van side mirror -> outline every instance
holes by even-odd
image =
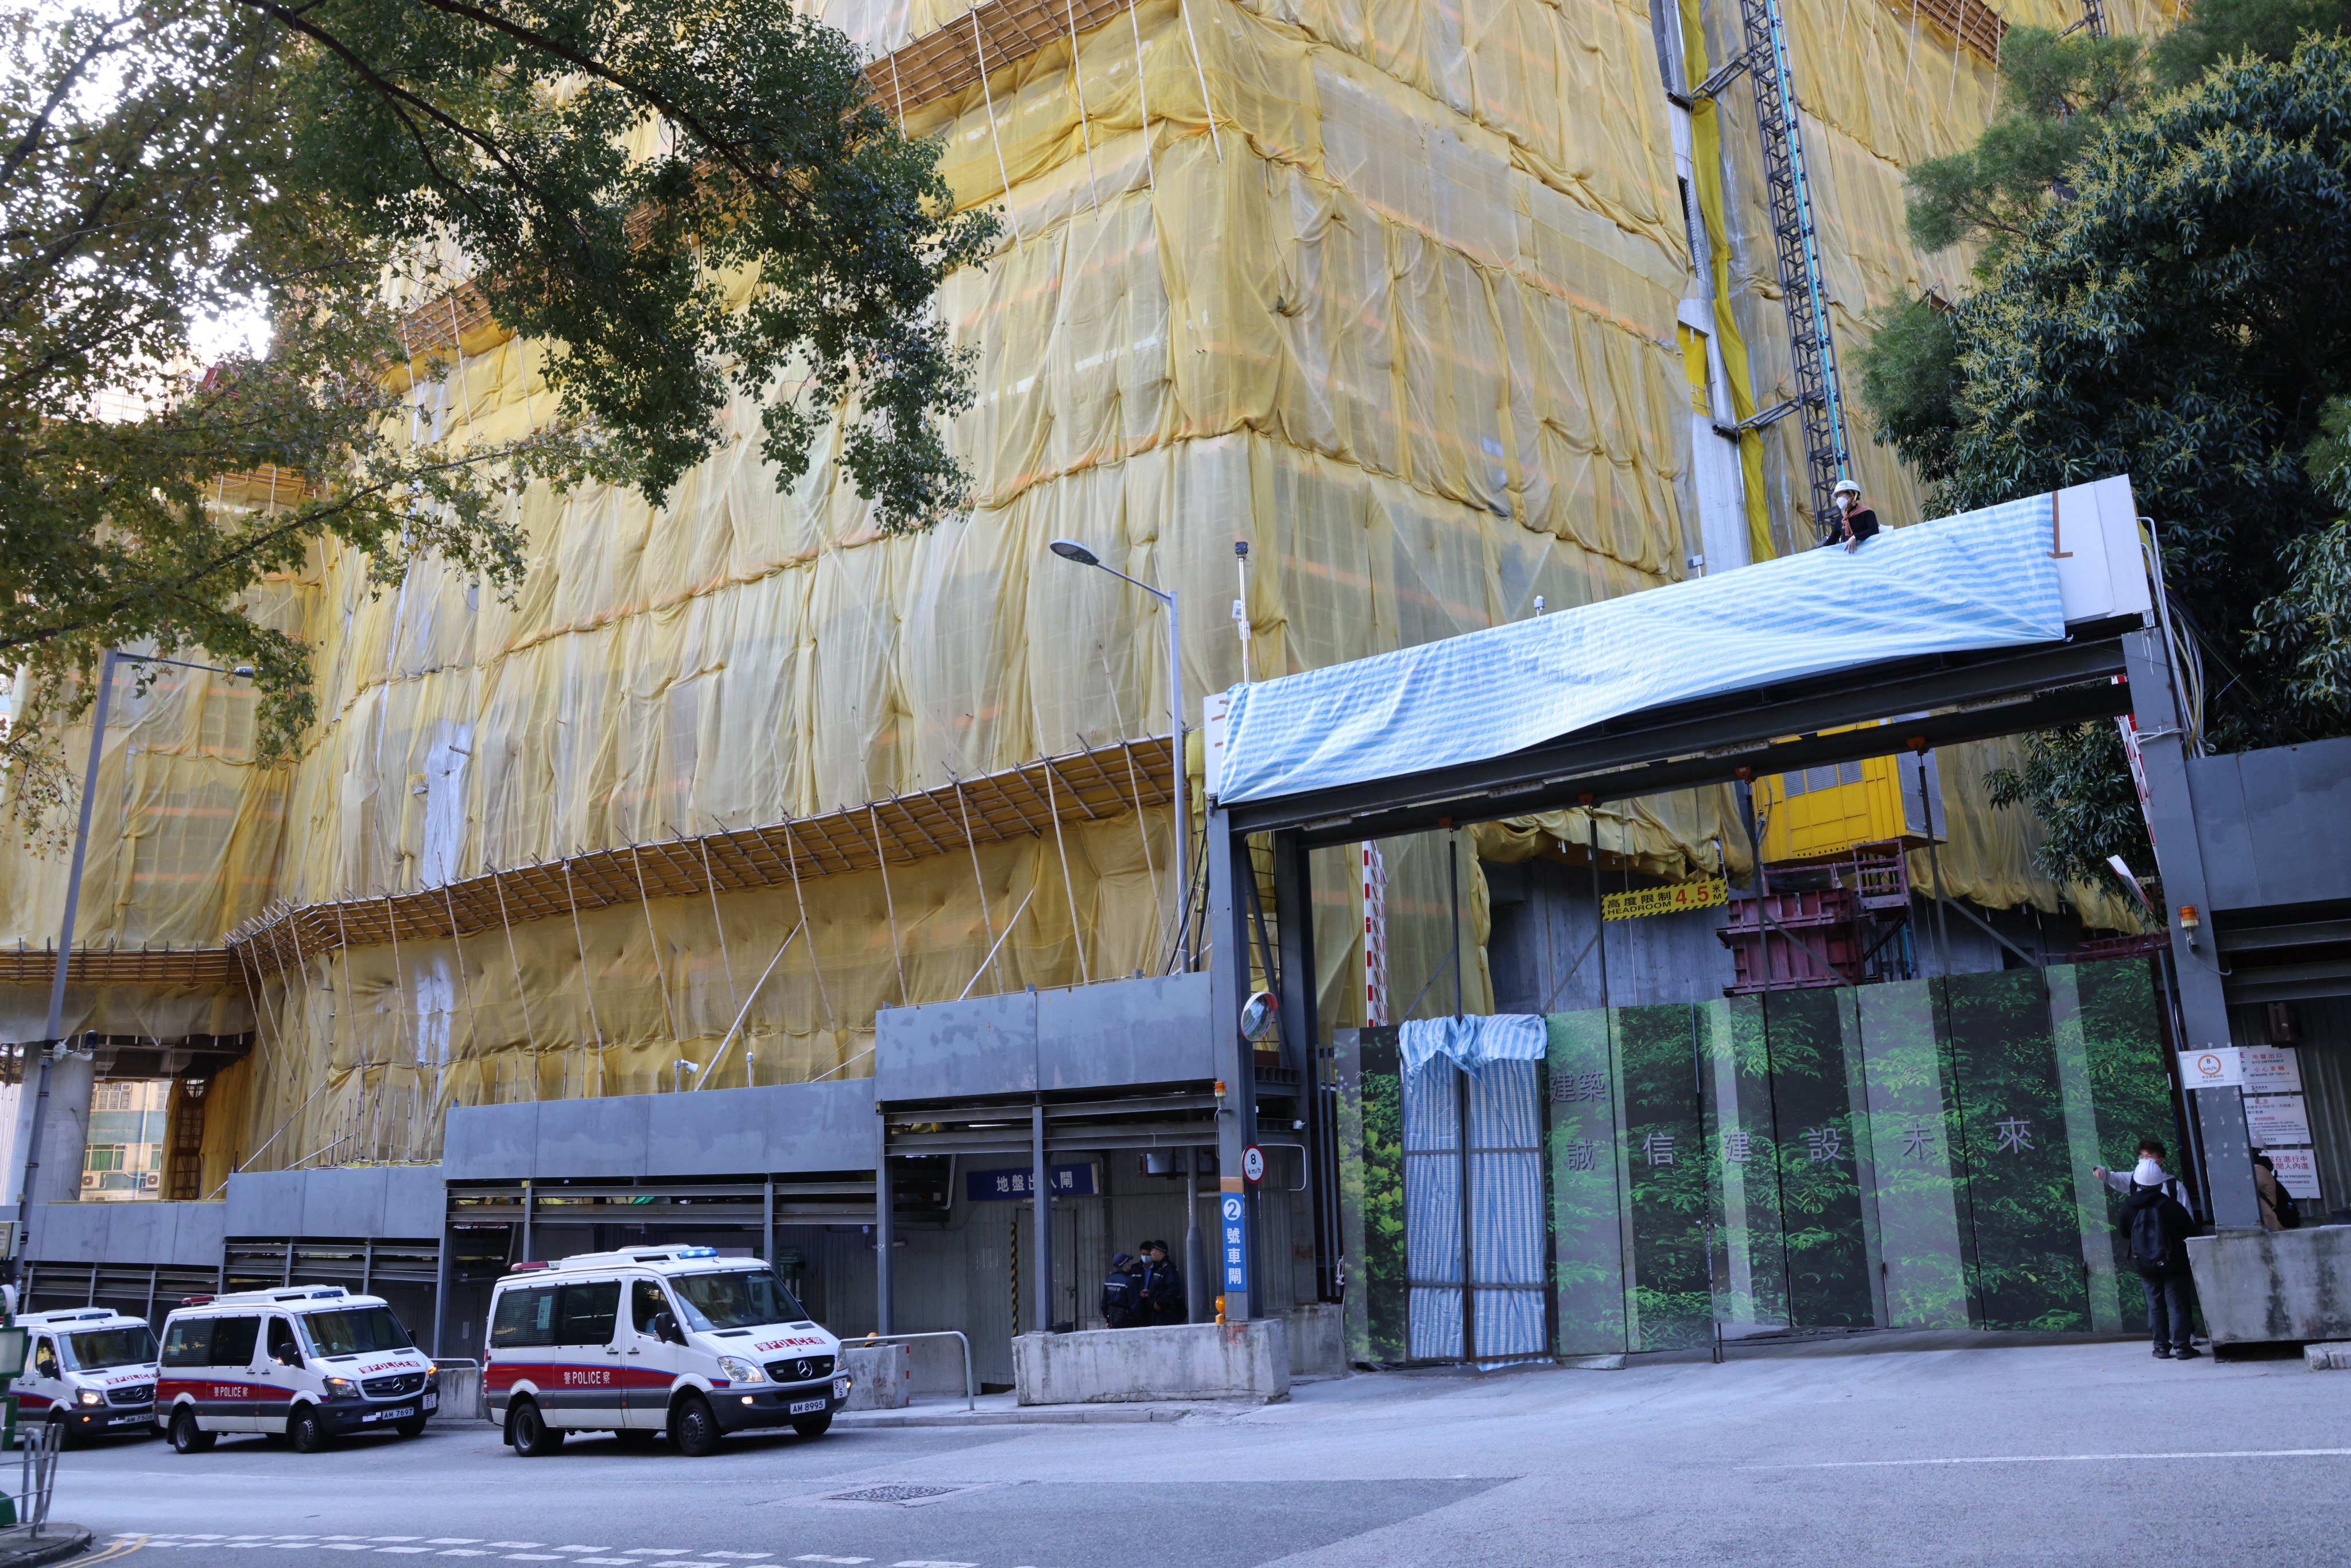
[[[298,1351],[291,1349],[282,1349],[274,1357],[277,1364],[291,1368],[299,1368],[303,1364],[302,1358]]]
[[[651,1325],[654,1336],[662,1342],[683,1345],[688,1342],[671,1312],[664,1311],[655,1313],[652,1319]]]

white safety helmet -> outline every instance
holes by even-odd
[[[1833,498],[1841,498],[1848,495],[1859,497],[1862,489],[1852,478],[1845,478],[1838,481],[1833,488]]]

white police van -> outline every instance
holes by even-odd
[[[107,1434],[152,1434],[157,1354],[155,1337],[146,1322],[108,1309],[93,1308],[31,1313],[16,1321],[28,1333],[24,1373],[7,1387],[17,1397],[23,1420],[44,1420],[68,1442],[85,1436]]]
[[[518,1265],[495,1287],[483,1375],[488,1416],[520,1456],[551,1454],[572,1430],[610,1430],[626,1443],[665,1434],[679,1451],[697,1457],[714,1452],[725,1433],[789,1425],[803,1437],[820,1436],[851,1392],[851,1380],[840,1372],[840,1342],[812,1321],[770,1266],[752,1259],[721,1258],[713,1248],[650,1246]]]
[[[389,1429],[407,1437],[421,1434],[438,1404],[437,1369],[418,1349],[389,1305],[380,1298],[319,1285],[191,1298],[166,1320],[152,1416],[179,1453],[204,1452],[222,1432],[283,1434],[298,1452],[312,1452],[337,1435]]]

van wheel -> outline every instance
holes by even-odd
[[[398,1421],[394,1425],[394,1429],[402,1438],[412,1438],[422,1436],[426,1429],[427,1420],[423,1416]]]
[[[673,1444],[682,1454],[695,1458],[705,1457],[718,1450],[722,1435],[709,1405],[699,1394],[686,1396],[679,1402],[671,1417],[670,1434]]]
[[[796,1433],[803,1438],[813,1438],[820,1437],[828,1431],[831,1424],[832,1415],[827,1414],[793,1420],[791,1425]]]
[[[173,1416],[169,1430],[171,1444],[175,1452],[182,1454],[197,1454],[210,1450],[214,1445],[216,1435],[201,1429],[192,1410],[183,1408]]]
[[[563,1431],[548,1426],[534,1401],[523,1400],[513,1406],[508,1420],[507,1441],[520,1457],[544,1457],[553,1454],[561,1447],[565,1435]]]
[[[297,1406],[288,1418],[286,1435],[293,1448],[302,1454],[315,1453],[325,1446],[327,1438],[326,1432],[313,1407],[307,1405]]]

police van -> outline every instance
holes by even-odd
[[[16,1322],[28,1332],[24,1373],[8,1385],[26,1421],[45,1420],[68,1442],[89,1435],[151,1435],[157,1369],[155,1337],[146,1322],[106,1308],[92,1308],[27,1314]]]
[[[789,1426],[804,1437],[820,1437],[851,1393],[851,1379],[840,1371],[840,1342],[813,1322],[770,1266],[752,1259],[723,1258],[710,1247],[646,1247],[517,1265],[495,1286],[483,1375],[488,1416],[520,1456],[549,1455],[572,1430],[610,1430],[622,1442],[646,1442],[664,1433],[683,1454],[706,1456],[732,1431]]]
[[[334,1436],[389,1429],[407,1437],[420,1435],[438,1404],[438,1375],[384,1300],[319,1285],[191,1298],[166,1319],[152,1417],[181,1454],[207,1451],[222,1432],[284,1435],[299,1452],[314,1452]]]

